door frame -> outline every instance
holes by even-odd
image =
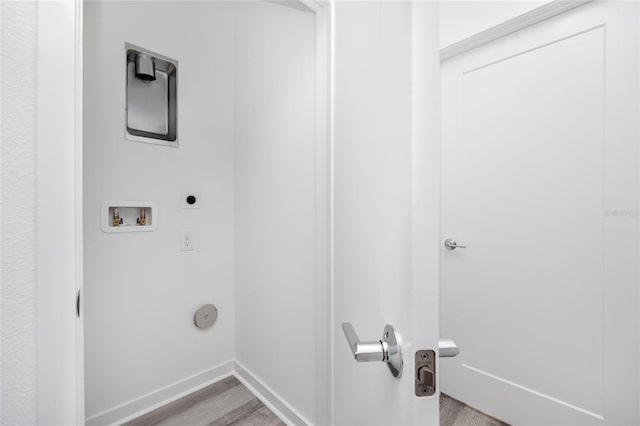
[[[333,412],[332,335],[333,253],[332,211],[333,189],[332,181],[333,147],[333,80],[332,76],[333,58],[333,2],[329,0],[298,0],[315,14],[316,34],[315,46],[316,50],[316,120],[316,217],[315,230],[316,252],[315,303],[316,315],[316,420],[316,424],[333,424]]]
[[[82,288],[82,256],[83,250],[82,227],[82,0],[60,2],[37,2],[37,86],[36,163],[37,291],[37,343],[36,362],[37,366],[36,413],[38,423],[63,424],[84,424],[83,334],[82,325],[76,314],[76,296]]]
[[[83,0],[72,0],[61,2],[38,2],[37,105],[37,214],[38,246],[37,286],[38,380],[36,411],[40,422],[83,425],[85,420],[84,393],[83,279]],[[316,189],[317,203],[316,226],[316,344],[318,349],[316,419],[317,424],[329,424],[333,422],[332,385],[332,205],[332,161],[333,131],[332,74],[333,6],[330,0],[298,0],[316,15]],[[80,318],[75,314],[78,293]],[[66,368],[60,368],[60,360],[66,360]],[[60,24],[62,16],[66,25],[62,31]],[[66,250],[59,250],[64,241]]]
[[[496,40],[514,33],[523,29],[559,15],[570,10],[589,3],[594,0],[553,0],[539,7],[485,30],[440,49],[440,57],[442,62],[453,57],[469,51]]]

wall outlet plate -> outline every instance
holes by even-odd
[[[200,209],[201,200],[199,192],[191,191],[183,191],[181,195],[181,205],[183,209]]]
[[[192,251],[195,249],[194,244],[193,232],[185,230],[186,231],[181,231],[180,236],[180,250],[183,251]]]

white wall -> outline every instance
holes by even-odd
[[[439,6],[440,32],[440,47],[443,48],[525,13],[550,2],[547,0],[509,1],[485,1],[481,0],[469,1],[445,1],[440,2]]]
[[[85,289],[86,413],[89,417],[232,359],[234,354],[235,309],[234,305],[233,232],[233,8],[227,2],[110,2],[85,2],[84,157]],[[125,83],[124,41],[129,42],[178,60],[178,126],[179,149],[128,141],[124,139]],[[160,216],[159,227],[155,232],[106,234],[100,230],[100,210],[102,203],[110,200],[146,200],[158,202]],[[192,321],[194,311],[204,303],[214,303],[220,311],[217,323],[208,330],[196,329]],[[181,191],[200,192],[201,210],[181,210]],[[194,232],[195,251],[179,252],[179,234],[185,228]]]
[[[316,215],[315,176],[315,15],[309,12],[272,3],[247,2],[239,4],[236,41],[236,155],[236,244],[237,358],[242,365],[309,421],[315,421],[316,376],[315,351],[316,328],[315,295],[315,225]]]
[[[36,403],[35,399],[36,371],[35,359],[36,351],[36,178],[35,170],[36,138],[36,25],[37,15],[35,2],[10,2],[4,1],[0,3],[1,13],[1,29],[2,119],[1,174],[2,185],[1,236],[1,320],[1,396],[0,401],[2,409],[0,423],[4,425],[36,424]]]

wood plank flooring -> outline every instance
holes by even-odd
[[[440,426],[509,426],[508,424],[498,420],[474,409],[461,402],[441,393],[440,402]]]
[[[230,425],[245,426],[281,426],[286,425],[260,401],[240,382],[235,377],[231,376],[141,416],[126,423],[122,426],[226,426]],[[509,426],[509,425],[484,414],[459,401],[442,394],[440,400],[440,426]]]
[[[231,376],[148,413],[123,424],[129,426],[225,426],[229,425],[248,426],[281,426],[285,424],[260,401],[240,382],[235,377]]]

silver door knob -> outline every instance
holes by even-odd
[[[457,248],[467,248],[466,246],[458,245],[456,241],[451,238],[447,238],[444,242],[444,246],[449,250],[454,250]]]
[[[342,323],[342,328],[355,360],[359,362],[366,362],[379,361],[386,362],[393,376],[396,377],[401,377],[403,364],[402,357],[402,352],[400,344],[400,338],[393,326],[387,324],[384,328],[382,339],[377,341],[361,342],[354,329],[351,323]]]

